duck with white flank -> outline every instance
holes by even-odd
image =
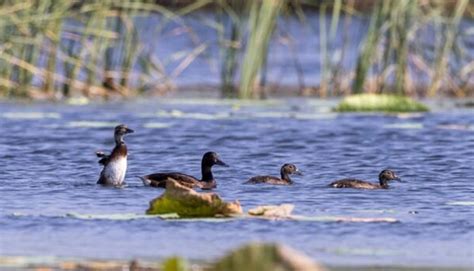
[[[256,176],[251,178],[243,184],[254,184],[263,183],[277,185],[289,185],[293,184],[293,182],[290,177],[291,174],[300,175],[302,175],[301,171],[293,164],[284,164],[281,168],[280,172],[281,176],[281,178],[276,177],[272,176]]]
[[[347,178],[332,182],[329,186],[336,188],[346,188],[367,189],[388,189],[389,187],[388,182],[391,181],[396,180],[401,182],[401,179],[397,176],[395,172],[389,169],[385,169],[379,173],[379,184],[376,184],[356,179],[351,178]]]
[[[164,188],[166,187],[166,180],[170,178],[187,187],[192,188],[198,187],[204,190],[208,190],[218,187],[211,171],[212,166],[217,165],[228,167],[219,157],[217,153],[213,152],[208,152],[203,155],[201,166],[202,177],[200,180],[192,176],[185,174],[177,172],[169,172],[155,173],[139,177],[147,187],[148,186]]]
[[[96,184],[114,186],[121,186],[124,182],[124,180],[127,168],[127,147],[123,139],[124,135],[135,132],[131,129],[130,129],[125,125],[122,124],[115,127],[114,137],[115,141],[115,146],[111,154],[107,155],[102,152],[97,152],[96,154],[98,158],[102,158],[98,162],[104,166],[100,174],[100,177]]]

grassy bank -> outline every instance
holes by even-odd
[[[222,97],[259,98],[270,92],[274,82],[267,81],[269,43],[282,43],[294,60],[287,65],[296,70],[298,81],[293,88],[295,94],[314,95],[321,97],[362,93],[387,93],[412,96],[432,96],[443,95],[461,97],[474,95],[474,80],[473,48],[474,27],[470,18],[465,19],[469,27],[460,28],[463,16],[472,17],[473,4],[466,0],[449,1],[445,2],[400,0],[374,1],[290,1],[282,0],[260,1],[146,1],[95,1],[12,0],[1,2],[0,11],[0,96],[40,99],[62,99],[73,96],[98,97],[107,98],[111,96],[130,97],[152,92],[161,94],[174,89],[180,74],[196,59],[209,57],[211,49],[204,37],[199,37],[186,19],[198,17],[198,24],[214,29],[219,48],[218,67],[220,76]],[[318,85],[307,85],[304,71],[295,50],[295,44],[307,38],[284,32],[287,17],[297,17],[300,25],[319,40],[319,47],[314,50],[314,66],[320,69],[320,79]],[[171,65],[169,59],[159,59],[150,48],[156,38],[166,43],[166,30],[172,23],[192,39],[189,50],[175,52],[170,58],[177,60]],[[350,26],[354,19],[368,20],[367,33],[358,46],[356,63],[348,68],[344,63],[350,49]],[[159,24],[152,26],[157,37],[150,37],[150,42],[140,38],[144,25],[137,23],[137,18],[159,17]],[[317,25],[310,23],[309,17],[318,15],[319,19]],[[210,10],[214,16],[198,16],[201,12]]]

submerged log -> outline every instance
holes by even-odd
[[[239,201],[231,202],[224,202],[217,193],[199,193],[191,189],[180,184],[172,179],[167,180],[166,189],[164,193],[150,202],[150,205],[146,213],[151,215],[175,213],[180,217],[228,217],[243,214]]]

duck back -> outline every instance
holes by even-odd
[[[287,181],[276,177],[270,176],[256,176],[251,178],[243,184],[256,184],[263,183],[281,185],[287,185],[291,184]]]
[[[175,180],[182,185],[191,188],[200,187],[200,181],[194,177],[186,174],[175,172],[168,172],[166,173],[156,173],[140,177],[146,186],[147,185],[154,187],[166,188],[166,181],[171,178]]]
[[[361,180],[353,179],[347,178],[349,179],[343,179],[333,182],[329,185],[330,187],[339,188],[347,188],[366,189],[380,189],[384,188],[379,185],[380,184],[375,184]]]

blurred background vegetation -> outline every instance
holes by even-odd
[[[21,97],[36,99],[62,99],[71,97],[108,98],[112,96],[162,95],[171,92],[202,91],[211,90],[223,97],[258,98],[274,95],[307,95],[324,97],[357,93],[392,93],[413,96],[474,96],[474,2],[466,0],[281,0],[242,1],[238,0],[156,1],[146,0],[103,1],[75,0],[0,0],[0,98]]]

